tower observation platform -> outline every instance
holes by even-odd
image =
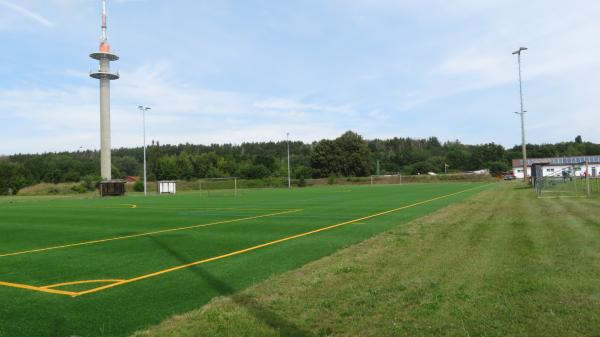
[[[90,54],[91,58],[100,61],[100,66],[98,70],[94,72],[90,72],[90,77],[100,80],[105,79],[112,80],[116,80],[120,78],[119,72],[111,72],[109,64],[107,65],[108,69],[103,69],[102,65],[103,61],[110,62],[119,60],[119,56],[113,53],[107,52],[97,52]]]
[[[93,59],[99,61],[99,67],[97,71],[90,72],[90,77],[99,80],[100,88],[100,133],[101,175],[104,180],[111,181],[112,177],[111,150],[111,133],[110,110],[110,81],[120,79],[119,72],[112,72],[110,68],[110,62],[116,61],[120,58],[116,54],[111,52],[110,46],[108,42],[107,31],[107,11],[106,6],[107,0],[102,0],[102,33],[98,52],[91,53],[89,56]]]

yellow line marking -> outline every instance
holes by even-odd
[[[70,296],[76,296],[77,294],[78,293],[72,292],[59,290],[42,288],[43,287],[38,287],[22,284],[15,283],[1,282],[0,280],[0,286],[10,287],[15,288],[24,289],[34,291],[54,294]]]
[[[293,210],[289,210],[282,212],[273,213],[262,215],[220,221],[206,224],[202,224],[183,227],[161,230],[150,232],[129,235],[111,238],[95,240],[77,243],[63,245],[50,247],[16,252],[3,254],[0,254],[0,258],[19,255],[42,252],[52,250],[88,245],[133,238],[153,235],[177,231],[188,230],[203,227],[207,227],[221,224],[237,222],[262,218],[298,212],[302,211],[302,209],[295,209]]]
[[[150,205],[145,206],[136,204],[114,204],[116,205],[100,206],[62,206],[58,205],[54,206],[41,206],[42,208],[65,209],[133,209],[156,210],[220,210],[228,210],[251,211],[285,211],[290,209],[278,208],[252,208],[220,207],[153,207]],[[39,205],[32,203],[20,203],[18,204],[9,204],[4,207],[4,205],[0,203],[0,208],[35,208],[30,206],[39,206]]]
[[[213,208],[209,207],[193,208],[185,207],[187,208],[177,207],[139,207],[140,209],[163,210],[187,210],[191,211],[198,210],[226,210],[249,211],[287,211],[291,209],[275,208],[246,208],[224,207],[215,207]]]
[[[201,260],[187,264],[174,267],[148,274],[92,289],[76,293],[73,297],[76,297],[101,291],[118,286],[146,279],[175,271],[210,262],[245,253],[291,240],[317,233],[329,230],[346,225],[377,217],[402,210],[414,207],[470,191],[475,189],[484,187],[489,185],[484,185],[438,197],[378,213],[352,220],[333,225],[310,231],[294,235],[240,250],[222,255]]]
[[[123,281],[125,281],[120,279],[117,279],[113,280],[88,280],[80,281],[68,282],[56,284],[40,287],[41,289],[45,289],[58,288],[66,286],[83,284],[96,283],[114,283]]]
[[[218,260],[252,251],[302,237],[340,227],[345,225],[358,223],[363,220],[369,219],[387,214],[414,207],[463,193],[480,188],[489,186],[492,184],[487,184],[472,188],[408,205],[352,220],[329,226],[291,236],[222,255],[163,270],[126,280],[114,280],[114,283],[84,291],[78,292],[73,292],[51,289],[49,288],[61,285],[88,283],[93,283],[93,281],[88,281],[70,282],[51,286],[39,287],[21,284],[4,282],[0,282],[0,286],[10,287],[35,291],[76,297],[102,291],[110,288],[142,280],[209,262]],[[285,212],[259,216],[264,217],[301,211],[300,209]],[[241,221],[242,219],[232,220],[235,221]]]

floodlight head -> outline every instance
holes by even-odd
[[[521,54],[522,51],[528,50],[529,49],[525,47],[520,47],[516,52],[515,50],[512,54],[514,55],[519,54]]]

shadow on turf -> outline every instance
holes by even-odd
[[[286,320],[272,311],[266,308],[254,298],[239,293],[235,294],[235,290],[226,283],[211,274],[200,266],[195,266],[189,269],[207,283],[222,296],[229,296],[237,304],[243,307],[257,319],[267,324],[280,334],[280,336],[289,337],[297,337],[304,336],[311,337],[315,335],[298,327],[293,323]],[[164,250],[181,262],[183,265],[192,262],[155,237],[149,236],[153,241]]]

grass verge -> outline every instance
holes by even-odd
[[[600,330],[600,209],[600,199],[534,199],[531,190],[516,188],[517,184],[505,184],[422,218],[418,219],[297,269],[274,277],[236,294],[215,299],[201,309],[174,317],[153,328],[136,333],[134,337],[243,336],[600,336]],[[222,285],[218,279],[213,279],[215,287]]]

